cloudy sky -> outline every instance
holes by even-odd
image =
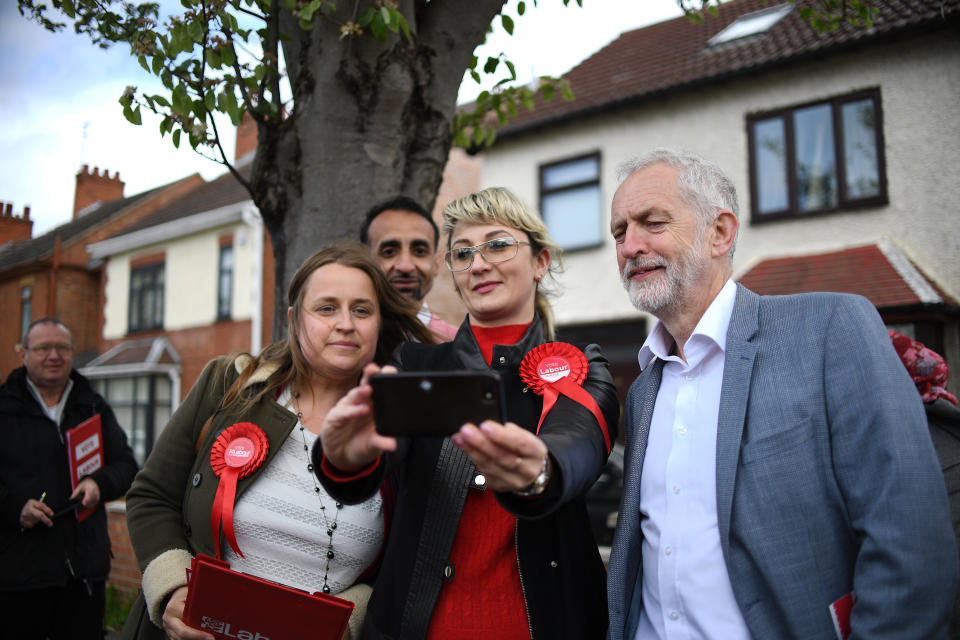
[[[140,128],[126,122],[117,101],[127,85],[157,89],[158,83],[142,69],[122,44],[105,51],[93,47],[87,38],[75,35],[70,27],[55,35],[19,16],[14,0],[0,1],[0,177],[0,201],[13,204],[18,216],[25,205],[30,207],[36,236],[71,219],[75,176],[82,164],[119,173],[128,196],[198,172],[208,180],[223,173],[223,166],[195,154],[184,141],[179,150],[158,133],[159,120],[145,113]],[[481,58],[503,52],[515,63],[520,82],[541,74],[560,75],[627,30],[681,15],[675,0],[583,0],[584,8],[577,7],[574,1],[565,9],[560,0],[540,0],[536,9],[529,0],[526,15],[518,19],[512,39],[498,27],[478,54]],[[468,77],[460,93],[463,100],[471,99],[480,89]],[[223,144],[232,155],[232,135]]]

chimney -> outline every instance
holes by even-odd
[[[258,134],[256,121],[251,117],[248,111],[245,111],[241,122],[237,129],[236,135],[235,154],[234,163],[240,165],[243,158],[249,154],[251,158],[257,147]]]
[[[0,247],[8,242],[18,242],[31,239],[33,221],[29,219],[30,208],[26,205],[23,210],[22,216],[16,216],[13,212],[13,204],[0,202]]]
[[[109,171],[105,169],[101,175],[97,166],[91,172],[88,165],[84,164],[76,176],[76,183],[73,218],[76,219],[84,209],[95,203],[107,203],[123,197],[124,184],[119,178],[119,171],[110,178]]]

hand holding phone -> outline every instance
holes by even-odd
[[[448,436],[458,431],[463,424],[468,422],[476,424],[488,419],[505,422],[501,379],[495,371],[422,371],[372,375],[370,381],[373,391],[374,416],[377,430],[381,435],[396,436]]]

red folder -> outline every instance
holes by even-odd
[[[104,463],[104,458],[101,419],[99,413],[95,415],[73,428],[66,431],[66,443],[68,455],[69,471],[71,483],[71,490],[75,489],[81,478],[91,474],[101,468]],[[97,507],[77,507],[77,521],[82,521],[94,513]]]
[[[253,576],[231,570],[228,563],[198,553],[187,572],[188,590],[183,619],[189,626],[209,632],[219,640],[341,640],[355,605],[351,602],[323,593],[312,594]]]

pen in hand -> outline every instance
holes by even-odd
[[[46,491],[43,491],[38,501],[42,505],[46,497],[47,493]],[[26,527],[21,525],[20,533],[24,532]],[[23,511],[26,512],[27,507],[30,506],[29,500]],[[41,508],[41,516],[46,515]],[[23,522],[23,515],[21,515],[21,522]],[[42,518],[37,518],[38,521],[42,521]]]

